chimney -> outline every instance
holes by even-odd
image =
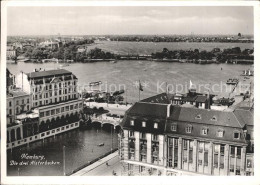
[[[207,109],[210,109],[210,97],[209,90],[207,96],[208,100],[208,104]]]
[[[168,104],[167,107],[167,117],[170,117],[171,104]]]

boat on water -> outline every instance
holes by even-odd
[[[240,75],[242,76],[253,76],[254,75],[254,71],[253,71],[249,69],[247,70],[243,70],[243,74]]]
[[[235,78],[231,79],[231,78],[227,80],[226,84],[229,85],[237,85],[239,81],[239,80]]]
[[[98,82],[93,82],[89,83],[89,86],[96,86],[102,84],[102,82],[100,81],[96,81]]]
[[[117,61],[115,60],[111,61],[109,62],[111,63],[117,63]]]
[[[117,96],[124,93],[125,92],[124,89],[121,89],[121,90],[113,92],[112,96],[113,94],[113,96]]]
[[[104,146],[104,143],[100,143],[100,144],[97,145],[99,146]]]

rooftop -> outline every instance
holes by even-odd
[[[54,70],[42,71],[27,73],[27,74],[29,78],[39,78],[57,75],[60,75],[71,74],[73,73],[69,71],[64,69],[58,69]]]
[[[16,88],[18,89],[14,89],[10,90],[9,91],[7,95],[7,97],[15,97],[24,96],[28,95],[29,97],[29,94],[25,92],[20,89]]]

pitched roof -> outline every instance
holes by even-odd
[[[240,109],[236,109],[235,108],[234,113],[236,117],[240,123],[246,125],[244,124],[249,125],[254,125],[254,116],[252,112],[250,110],[242,109],[238,108]]]
[[[154,103],[169,104],[170,102],[170,101],[167,94],[166,93],[162,93],[157,95],[141,100],[140,102],[147,102]]]
[[[163,134],[165,127],[165,123],[167,112],[167,104],[163,104],[147,103],[138,102],[133,105],[126,113],[120,125],[124,128],[141,131],[139,132],[155,133],[159,134],[159,133]],[[142,126],[142,122],[145,121],[147,126],[143,127]],[[158,128],[154,128],[154,127],[155,122],[156,123],[158,124]],[[134,123],[134,127],[130,124],[133,119]]]
[[[198,95],[195,101],[201,103],[205,103],[207,100],[207,96],[199,95]]]
[[[245,125],[241,125],[240,123],[232,112],[228,112],[215,110],[209,109],[202,109],[191,107],[179,107],[174,106],[174,109],[171,115],[170,114],[170,119],[175,120],[189,122],[201,123],[208,124],[224,126],[240,128],[241,128]],[[178,111],[175,110],[177,109]]]
[[[35,72],[27,73],[27,76],[30,78],[40,78],[49,76],[60,75],[68,74],[72,74],[73,73],[69,71],[64,69],[56,69],[58,70],[53,70],[43,71]]]

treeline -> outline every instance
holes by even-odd
[[[27,57],[30,59],[35,59],[39,60],[44,59],[50,59],[54,58],[64,60],[71,60],[76,61],[78,62],[83,61],[88,58],[93,59],[111,59],[115,58],[115,55],[109,52],[105,52],[98,48],[95,48],[87,52],[87,49],[83,46],[94,43],[94,41],[92,40],[82,40],[80,41],[75,41],[67,43],[64,44],[59,47],[54,48],[46,47],[39,46],[34,48],[30,47],[26,48],[25,47],[23,52],[25,57]],[[81,51],[77,50],[81,47],[84,49]]]
[[[171,51],[166,48],[165,48],[160,52],[152,53],[151,56],[154,59],[178,59],[197,60],[212,60],[214,59],[220,62],[222,62],[233,59],[240,59],[253,60],[254,58],[252,54],[253,54],[254,50],[246,49],[242,51],[239,47],[228,49],[224,49],[222,52],[219,48],[215,48],[211,51],[204,51],[206,50],[199,51],[198,49],[192,50],[177,50]]]
[[[231,37],[225,36],[220,36],[216,37],[210,36],[211,37],[203,36],[116,36],[110,37],[108,38],[112,41],[121,41],[140,42],[223,42],[228,43],[226,42],[237,43],[252,43],[254,42],[253,39],[247,38],[242,38],[241,35],[236,36]]]

